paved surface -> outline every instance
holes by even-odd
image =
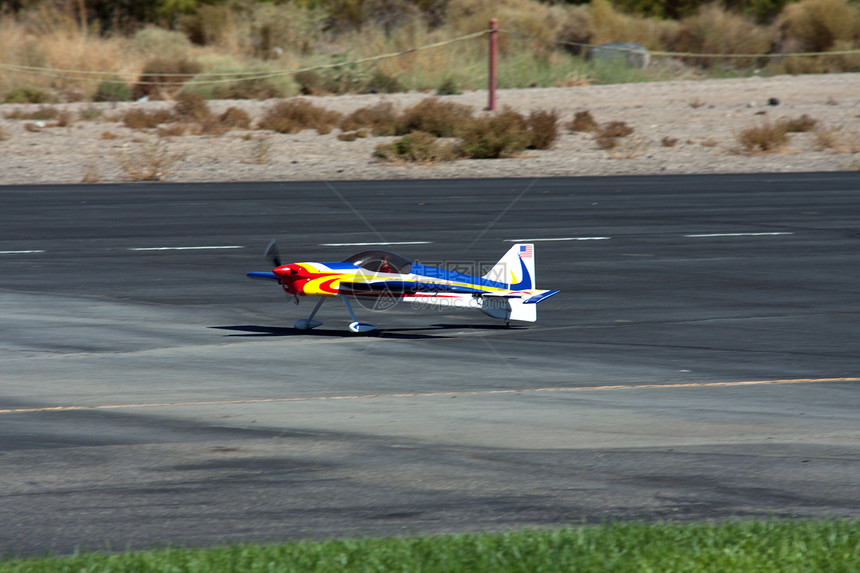
[[[613,518],[654,520],[781,516],[860,516],[860,173],[842,174],[417,182],[0,187],[0,549],[18,554],[250,540],[474,530],[529,525],[555,525]],[[515,239],[557,239],[536,242],[538,284],[563,291],[540,305],[538,324],[508,329],[478,313],[417,312],[401,306],[380,313],[357,308],[360,318],[384,328],[373,337],[348,334],[345,309],[332,300],[320,312],[326,325],[306,336],[290,328],[312,305],[293,306],[274,285],[246,280],[245,271],[270,269],[260,254],[269,238],[278,238],[284,260],[338,260],[365,247],[322,245],[328,243],[428,241],[386,248],[423,261],[463,265],[495,262]]]

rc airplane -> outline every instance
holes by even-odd
[[[424,265],[388,251],[375,250],[363,251],[337,262],[305,262],[282,264],[274,239],[268,245],[265,253],[275,268],[269,272],[250,272],[248,278],[276,281],[298,303],[302,296],[320,297],[309,317],[294,322],[295,329],[306,331],[320,326],[322,322],[314,319],[326,298],[341,297],[352,320],[348,327],[351,332],[360,333],[375,330],[377,326],[358,321],[349,299],[374,303],[381,300],[456,309],[476,309],[493,318],[509,321],[535,322],[537,318],[536,305],[560,291],[535,289],[534,244],[515,243],[489,272],[480,277],[442,268]]]

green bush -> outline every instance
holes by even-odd
[[[128,101],[132,99],[132,89],[128,85],[117,78],[110,78],[112,79],[100,82],[93,97],[93,101],[100,102],[109,102]]]
[[[22,86],[11,89],[3,97],[3,103],[48,103],[54,100],[52,94],[46,90],[32,86]]]

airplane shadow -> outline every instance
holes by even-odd
[[[377,330],[361,334],[362,337],[401,339],[430,339],[451,338],[455,336],[444,334],[449,331],[458,330],[462,331],[467,330],[522,330],[527,327],[520,326],[444,324],[434,324],[429,326],[394,328],[381,328]],[[292,327],[265,326],[259,325],[234,325],[232,326],[213,326],[208,328],[237,332],[233,334],[224,334],[229,337],[277,337],[310,336],[340,338],[353,337],[358,336],[345,328],[337,329],[328,329],[318,328],[308,331],[301,331]],[[427,334],[426,331],[435,331],[441,334]]]

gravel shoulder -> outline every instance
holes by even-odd
[[[371,156],[375,147],[394,138],[374,137],[350,142],[337,140],[338,130],[323,136],[309,130],[292,135],[263,130],[235,130],[219,136],[193,135],[160,138],[154,130],[129,130],[116,118],[127,109],[137,107],[172,107],[172,102],[78,103],[56,105],[77,114],[84,109],[98,108],[104,113],[97,121],[76,120],[67,127],[42,127],[32,120],[9,119],[11,113],[36,109],[36,105],[0,105],[0,184],[119,182],[135,180],[121,163],[146,162],[156,149],[174,162],[162,175],[163,180],[186,182],[289,180],[327,180],[510,177],[837,171],[860,169],[860,74],[843,74],[662,82],[499,91],[498,104],[523,112],[555,109],[566,123],[578,111],[589,110],[598,122],[623,121],[636,129],[612,154],[598,147],[591,134],[566,132],[550,150],[530,151],[520,157],[494,160],[465,160],[436,165],[397,165],[377,163]],[[761,122],[798,117],[805,114],[818,121],[819,131],[827,132],[832,145],[822,150],[817,132],[791,133],[789,145],[775,154],[742,153],[736,137],[741,130]],[[389,95],[349,95],[311,98],[316,105],[346,113],[387,99],[400,108],[409,107],[432,94],[408,93]],[[210,106],[216,113],[234,105],[247,111],[256,122],[273,101],[211,101]],[[481,109],[487,105],[487,91],[474,91],[444,98]],[[664,137],[677,141],[671,146],[664,145]],[[779,105],[767,104],[774,97]]]

